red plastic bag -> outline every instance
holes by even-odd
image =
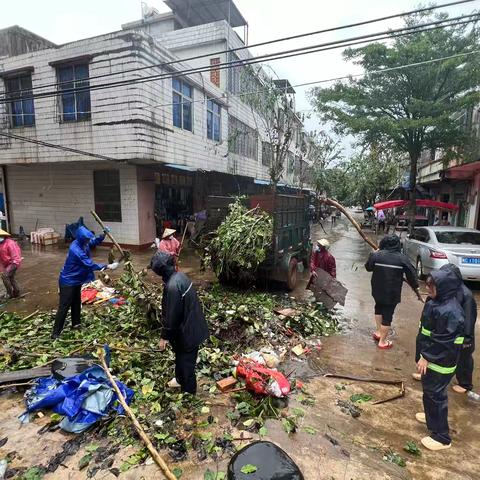
[[[90,303],[94,301],[98,292],[99,291],[93,288],[86,288],[82,290],[81,295],[81,300],[82,304],[85,303]]]
[[[241,358],[236,369],[237,376],[246,379],[246,388],[251,391],[257,394],[274,396],[280,398],[290,394],[290,384],[288,380],[281,372],[270,369],[248,358]]]

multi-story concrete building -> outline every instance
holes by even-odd
[[[475,108],[459,114],[459,120],[464,124],[464,128],[473,133],[472,145],[466,150],[462,156],[452,160],[446,160],[440,152],[425,152],[420,162],[418,174],[418,182],[432,199],[452,203],[458,205],[458,212],[450,212],[449,221],[454,225],[480,229],[480,150],[477,143],[480,138],[480,108]]]
[[[234,27],[246,27],[246,22],[233,2],[218,2],[220,8],[192,10],[186,0],[168,0],[173,13],[153,15],[123,26],[123,30],[58,46],[16,26],[0,32],[0,38],[8,39],[8,48],[0,49],[0,161],[9,228],[16,233],[22,226],[27,233],[37,226],[50,226],[63,233],[65,226],[83,216],[88,220],[88,212],[94,208],[111,228],[120,243],[139,246],[150,244],[160,221],[179,223],[187,216],[204,208],[206,194],[252,193],[268,182],[269,146],[261,118],[246,100],[245,89],[259,89],[255,76],[247,76],[241,62],[251,56]],[[302,124],[298,119],[296,139],[290,148],[283,183],[294,186],[301,161]],[[221,64],[234,61],[235,68],[221,68]],[[283,84],[294,95],[286,80]],[[191,71],[205,67],[203,72]]]

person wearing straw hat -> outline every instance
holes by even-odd
[[[180,243],[174,236],[176,230],[168,228],[165,228],[161,240],[156,239],[155,243],[157,246],[158,251],[170,254],[176,258],[179,256],[180,248]]]
[[[8,298],[16,298],[20,296],[20,290],[15,278],[16,272],[20,266],[22,261],[21,250],[17,242],[12,239],[10,234],[0,228],[0,271],[2,276],[2,280],[6,289]]]
[[[336,261],[333,255],[329,252],[330,244],[327,239],[324,238],[317,241],[317,246],[314,251],[312,255],[310,263],[310,267],[312,278],[316,278],[317,276],[316,269],[320,268],[330,274],[334,278],[336,278]]]

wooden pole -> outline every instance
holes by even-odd
[[[122,260],[126,255],[125,252],[115,239],[110,232],[107,231],[106,234],[115,246],[121,255]],[[91,213],[97,222],[101,227],[104,232],[106,228],[106,227],[103,222],[100,218],[95,211],[92,210]]]
[[[183,233],[181,242],[178,255],[177,258],[177,262],[179,258],[182,251],[185,238],[189,222],[187,220],[185,228]]]
[[[98,354],[103,368],[105,371],[113,388],[117,394],[118,400],[131,420],[137,432],[149,451],[153,459],[161,469],[165,477],[169,480],[177,480],[176,476],[171,471],[156,449],[155,448],[134,414],[127,404],[122,394],[110,372],[105,360],[103,350],[99,350]]]
[[[363,231],[358,223],[349,213],[342,205],[335,201],[327,198],[324,198],[323,202],[336,208],[342,212],[345,216],[352,224],[358,232],[362,238],[366,241],[373,250],[378,250],[378,245],[369,238]]]

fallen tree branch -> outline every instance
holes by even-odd
[[[171,471],[168,466],[155,448],[134,414],[127,404],[122,394],[110,372],[105,360],[105,358],[103,350],[99,350],[99,358],[113,388],[117,395],[119,402],[131,420],[137,432],[149,451],[153,459],[161,469],[165,477],[169,480],[177,480],[176,476]]]
[[[334,207],[343,213],[345,217],[349,220],[361,236],[369,245],[373,250],[378,250],[378,245],[369,238],[361,228],[361,227],[358,223],[341,204],[335,201],[325,197],[322,201],[326,204]]]
[[[374,379],[344,375],[330,374],[325,374],[324,377],[331,378],[343,379],[362,382],[379,384],[390,385],[395,385],[400,388],[400,392],[397,394],[388,398],[372,402],[372,405],[377,405],[385,403],[401,398],[405,397],[405,385],[403,380],[390,380]]]

